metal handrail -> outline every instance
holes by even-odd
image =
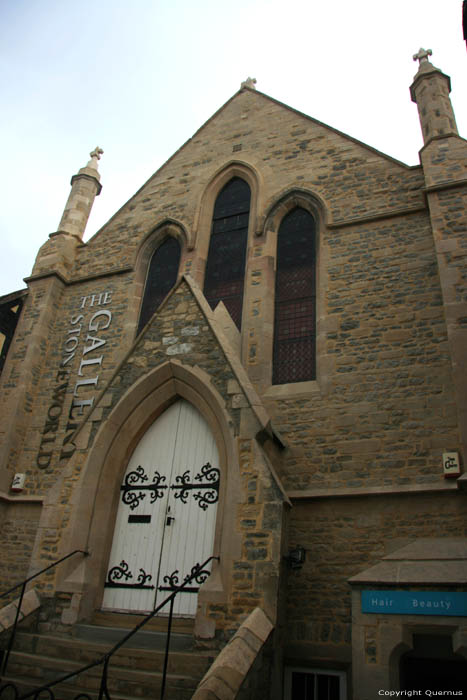
[[[50,689],[58,684],[101,664],[103,667],[98,700],[111,700],[107,686],[108,668],[111,657],[119,649],[163,608],[170,601],[170,607],[163,674],[162,679],[160,700],[164,698],[170,641],[173,607],[175,596],[204,571],[206,566],[213,560],[221,561],[219,556],[211,556],[201,564],[196,564],[180,585],[176,587],[172,593],[121,639],[107,652],[103,656],[79,669],[23,695],[21,697],[15,696],[19,700],[25,700],[33,697],[38,698],[43,690],[49,691],[49,697],[53,700],[54,696]],[[0,687],[0,698],[4,689],[11,686],[16,690],[15,685],[10,683]],[[79,693],[78,698],[89,698],[88,694]]]
[[[70,557],[78,553],[82,553],[84,556],[88,556],[89,552],[82,550],[75,550],[68,554],[27,578],[23,581],[17,584],[2,594],[0,596],[1,599],[18,588],[22,587],[12,631],[10,637],[8,647],[1,668],[0,677],[5,675],[11,650],[13,646],[20,614],[26,586],[30,581],[59,564]]]

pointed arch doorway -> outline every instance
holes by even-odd
[[[179,399],[166,410],[149,428],[137,445],[130,459],[120,490],[120,497],[102,605],[103,609],[133,612],[146,612],[152,610],[169,594],[171,585],[180,584],[196,563],[201,563],[213,553],[213,549],[220,478],[218,450],[212,433],[205,419],[187,400]],[[183,616],[194,616],[197,608],[197,588],[200,582],[189,585],[189,591],[178,595],[175,602],[174,613]]]

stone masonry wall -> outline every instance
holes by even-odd
[[[466,264],[467,260],[467,217],[466,213],[467,199],[467,143],[463,138],[453,137],[435,139],[422,149],[421,154],[427,190],[427,199],[430,211],[445,311],[457,399],[457,406],[461,438],[461,453],[465,464],[467,457],[467,290]]]
[[[290,545],[302,545],[307,550],[306,561],[302,569],[289,571],[287,609],[288,615],[287,634],[288,656],[298,654],[303,658],[304,653],[310,658],[350,660],[351,600],[349,578],[376,563],[384,556],[419,537],[467,536],[464,498],[460,493],[454,492],[449,494],[422,494],[336,499],[295,502],[291,512]]]
[[[408,167],[378,153],[301,114],[255,92],[242,90],[189,141],[92,240],[78,248],[73,276],[79,278],[132,266],[144,237],[168,216],[182,221],[190,237],[208,238],[209,231],[195,231],[199,207],[206,185],[220,168],[232,159],[234,145],[236,155],[258,169],[260,180],[255,231],[260,227],[270,206],[285,192],[296,187],[312,192],[326,203],[329,227],[320,231],[318,270],[320,317],[317,330],[324,338],[318,363],[318,380],[326,379],[328,391],[309,398],[268,399],[268,407],[292,449],[286,464],[286,484],[289,489],[369,483],[405,482],[413,477],[421,481],[438,479],[440,446],[456,449],[457,439],[446,337],[429,222],[424,212],[352,226],[337,224],[343,220],[409,208],[412,212],[424,207],[421,169]],[[65,288],[50,336],[49,349],[36,380],[40,384],[21,458],[21,470],[27,472],[27,493],[45,493],[66,465],[67,439],[76,420],[69,420],[71,403],[91,401],[105,385],[133,341],[137,318],[135,303],[136,269],[74,284]],[[245,310],[244,334],[259,336],[246,363],[253,379],[259,364],[263,375],[267,375],[272,361],[256,327],[260,304],[251,296],[251,307]],[[256,241],[252,254],[251,273],[258,299],[272,300],[274,274],[255,275],[254,267],[270,256],[274,247],[270,232]],[[94,312],[102,308],[112,310],[112,323],[100,333],[88,330]],[[65,383],[61,413],[53,431],[46,429],[50,408]],[[433,423],[443,430],[442,438],[430,437]],[[73,336],[78,339],[73,358],[65,349],[73,347]],[[111,304],[97,300],[108,292]],[[58,374],[64,360],[69,374]],[[195,259],[203,253],[196,249],[188,256]],[[76,418],[82,417],[79,407],[73,412]],[[202,270],[202,264],[195,263],[192,270]],[[86,342],[88,334],[96,339]]]
[[[31,554],[33,549],[41,508],[40,504],[2,504],[0,510],[0,544],[2,555],[1,593],[21,582],[28,576]],[[11,600],[19,596],[20,590],[19,588],[7,598],[1,598],[0,607],[4,606]]]
[[[56,308],[54,316],[55,325],[50,337],[47,358],[38,377],[37,394],[22,447],[21,470],[27,473],[24,492],[28,494],[45,494],[54,484],[57,476],[62,473],[69,459],[71,447],[67,440],[109,379],[131,340],[127,337],[128,291],[131,281],[127,274],[112,279],[94,280],[75,286],[67,287],[62,295],[61,305]],[[92,403],[80,405],[80,401]]]
[[[83,468],[101,422],[105,420],[124,393],[139,379],[171,358],[209,373],[211,383],[223,398],[231,420],[233,435],[238,446],[241,487],[240,493],[229,494],[229,498],[237,505],[237,525],[241,543],[240,555],[233,565],[234,574],[229,586],[229,596],[226,604],[209,606],[207,615],[216,620],[217,629],[229,635],[238,627],[238,621],[244,619],[257,605],[267,610],[274,608],[277,597],[282,529],[282,496],[259,452],[251,436],[242,436],[240,427],[241,413],[249,405],[243,395],[230,393],[231,384],[238,384],[235,375],[186,282],[182,282],[168,299],[139,340],[137,345],[109,384],[107,391],[98,402],[89,422],[86,444],[77,450],[73,458],[73,469],[69,470],[56,497],[59,515],[55,529],[45,529],[38,550],[58,544],[69,526],[75,491],[79,484]]]
[[[307,395],[265,399],[279,431],[286,436],[289,447],[285,481],[287,489],[363,487],[443,482],[442,451],[458,449],[459,439],[456,409],[445,320],[435,254],[425,215],[415,215],[405,218],[326,231],[322,243],[328,250],[327,289],[320,292],[324,309],[322,352],[318,356],[318,388]]]
[[[211,604],[208,609],[210,617],[215,620],[218,628],[225,630],[228,636],[234,632],[240,620],[244,619],[256,606],[267,612],[275,610],[279,588],[279,578],[283,513],[283,507],[278,490],[266,470],[258,470],[258,457],[253,440],[240,440],[239,445],[239,456],[242,487],[244,497],[237,509],[236,531],[240,533],[242,543],[240,556],[233,564],[231,600],[226,604]]]
[[[32,435],[31,421],[42,409],[39,393],[43,373],[47,365],[47,357],[55,338],[56,322],[62,300],[63,284],[54,278],[36,280],[31,286],[15,332],[1,379],[0,404],[1,425],[0,432],[0,462],[4,467],[0,472],[0,490],[8,490],[13,476],[16,472],[26,471],[27,466],[22,460],[26,440]]]
[[[147,372],[173,357],[206,373],[224,401],[238,439],[242,410],[227,387],[236,378],[185,283],[180,286],[167,302],[109,386],[113,374],[134,341],[139,300],[137,291],[145,272],[135,267],[142,244],[150,232],[168,218],[181,222],[195,248],[183,253],[200,286],[210,227],[199,227],[203,196],[214,176],[231,161],[244,161],[258,173],[258,198],[253,202],[246,283],[258,291],[246,296],[243,334],[259,336],[254,352],[242,358],[251,378],[260,377],[262,389],[272,360],[260,335],[271,335],[272,320],[264,315],[263,299],[272,304],[274,285],[274,231],[263,230],[269,209],[291,190],[306,192],[322,203],[317,264],[318,368],[316,383],[271,388],[262,398],[286,444],[281,478],[292,495],[309,490],[443,485],[441,452],[459,449],[459,432],[445,314],[431,222],[423,190],[425,183],[422,168],[404,165],[258,93],[244,89],[198,131],[87,244],[79,245],[68,283],[36,278],[10,351],[8,371],[1,376],[5,416],[28,376],[28,388],[19,406],[18,441],[12,451],[17,470],[27,473],[26,494],[49,494],[70,464],[70,437],[88,409],[95,406],[101,390],[106,389],[91,422],[89,448],[99,428],[123,393]],[[395,537],[373,509],[368,515],[379,523],[360,527],[348,505],[311,501],[293,508],[291,541],[315,547],[329,529],[337,562],[326,569],[325,553],[300,573],[292,572],[308,610],[333,611],[336,628],[328,631],[337,644],[347,635],[348,616],[344,580],[380,554],[384,537]],[[254,442],[241,436],[237,444],[243,491],[236,521],[243,545],[234,569],[232,604],[209,610],[225,630],[274,591],[267,591],[267,579],[275,575],[282,515],[280,498]],[[72,514],[73,498],[87,454],[85,449],[73,456],[73,468],[56,495],[58,518],[42,532],[41,549],[44,559],[57,553]],[[441,225],[447,233],[460,233],[458,218],[461,205],[460,190],[437,194]],[[427,506],[426,530],[448,532],[448,513],[454,498],[438,495],[439,511],[427,496],[410,497]],[[456,270],[455,302],[465,301],[465,276],[461,269],[466,246],[443,241],[446,261]],[[419,520],[410,528],[401,511],[390,516],[412,536],[424,531]],[[290,602],[294,640],[310,633],[299,626],[298,612]],[[307,582],[333,581],[319,599]],[[328,634],[324,617],[311,634],[316,643]],[[353,557],[343,537],[344,530],[355,547]],[[28,360],[32,338],[38,351]],[[452,521],[463,528],[457,509]],[[38,323],[43,323],[38,337],[33,334]],[[389,499],[388,514],[396,502]]]
[[[258,222],[260,228],[266,212],[278,196],[293,186],[311,190],[328,204],[330,220],[335,221],[397,209],[424,207],[422,195],[423,175],[420,168],[411,168],[369,149],[322,124],[257,93],[245,90],[238,94],[204,125],[79,252],[74,270],[77,276],[93,274],[134,264],[137,250],[144,237],[167,217],[179,221],[191,236],[196,233],[196,213],[207,185],[222,166],[233,160],[244,161],[257,169],[261,176]]]

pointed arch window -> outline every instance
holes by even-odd
[[[181,251],[179,242],[174,237],[167,237],[155,251],[151,259],[148,270],[137,333],[139,334],[170,290],[175,284],[177,280],[180,261]]]
[[[239,330],[240,329],[242,313],[244,279],[250,205],[251,194],[249,185],[239,177],[233,177],[224,187],[219,194],[215,202],[210,242],[205,275],[204,294],[212,309],[216,306],[222,300]]]
[[[310,213],[301,207],[296,207],[284,217],[279,228],[277,247],[277,262],[275,288],[275,311],[273,357],[273,384],[293,383],[315,379],[316,373],[316,275],[315,252],[316,227],[314,219]]]

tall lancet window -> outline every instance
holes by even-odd
[[[316,330],[316,305],[315,222],[313,218],[305,209],[297,207],[285,216],[279,228],[277,248],[277,262],[275,292],[275,310],[273,364],[273,384],[280,384],[298,382],[315,379],[316,373]]]
[[[226,184],[217,197],[214,209],[210,243],[205,275],[204,292],[206,298],[212,309],[222,300],[239,330],[241,325],[244,279],[250,205],[250,189],[247,183],[238,177],[234,177]]]
[[[138,334],[139,334],[170,290],[175,284],[177,280],[181,253],[179,241],[172,237],[167,237],[155,251],[152,257],[149,265],[138,327]]]

